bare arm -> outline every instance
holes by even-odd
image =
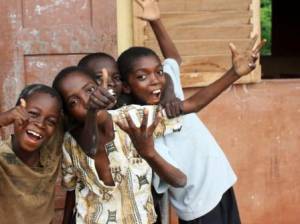
[[[156,151],[154,147],[153,133],[156,127],[159,122],[159,118],[157,115],[154,122],[147,128],[148,115],[148,111],[144,111],[144,116],[140,128],[137,128],[128,114],[126,116],[127,124],[124,124],[118,121],[117,123],[121,129],[125,131],[129,135],[132,142],[136,149],[139,153],[141,157],[145,159],[154,171],[158,174],[160,178],[167,182],[169,184],[175,187],[184,187],[186,184],[186,176],[178,169],[170,164],[161,157]]]
[[[82,129],[77,139],[78,143],[88,156],[92,157],[95,161],[96,168],[99,178],[103,181],[105,185],[113,186],[114,183],[111,172],[110,173],[109,160],[105,148],[106,141],[108,135],[105,133],[109,133],[113,132],[113,129],[105,131],[100,127],[113,123],[105,109],[113,103],[115,102],[114,97],[106,91],[107,83],[107,74],[106,70],[103,74],[103,86],[92,93],[90,96],[88,104],[88,109],[83,128]],[[98,119],[97,114],[100,110],[102,120],[100,125]],[[101,132],[99,131],[101,128]]]
[[[232,55],[232,61],[233,65],[222,77],[210,85],[206,87],[202,88],[192,96],[184,101],[181,109],[184,114],[195,112],[199,111],[207,105],[214,99],[218,96],[227,88],[237,80],[243,76],[248,74],[255,69],[256,65],[255,63],[258,57],[260,50],[264,45],[266,41],[262,40],[257,47],[253,47],[257,39],[257,36],[252,39],[252,40],[248,48],[243,52],[239,52],[233,44],[230,44],[230,47]]]
[[[73,213],[75,204],[75,192],[74,190],[72,191],[68,191],[66,195],[65,204],[64,213],[63,222],[61,223],[66,224],[72,224]]]
[[[176,60],[179,65],[181,64],[182,60],[175,45],[166,30],[160,18],[160,12],[157,0],[136,0],[137,3],[141,6],[143,10],[143,14],[139,17],[140,19],[148,21],[154,33],[159,45],[163,55],[166,58],[172,58]]]

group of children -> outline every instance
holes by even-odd
[[[62,185],[67,191],[63,223],[108,223],[139,224],[164,222],[165,209],[157,209],[156,201],[160,201],[161,194],[167,195],[179,218],[179,223],[236,224],[241,223],[232,187],[236,180],[235,174],[221,149],[195,113],[204,107],[235,81],[253,70],[260,50],[264,42],[255,47],[255,37],[245,51],[241,52],[231,43],[232,66],[221,78],[210,85],[201,89],[186,100],[180,82],[180,68],[181,58],[161,22],[157,0],[137,0],[145,13],[139,18],[149,21],[165,58],[162,63],[155,52],[145,47],[132,47],[122,53],[117,60],[105,53],[90,54],[81,59],[77,66],[68,67],[59,72],[53,82],[52,88],[41,84],[28,85],[21,93],[15,107],[0,114],[0,128],[14,123],[14,134],[9,138],[0,142],[0,211],[1,223],[52,223],[54,216],[55,181],[62,166]],[[158,220],[156,213],[161,213]]]

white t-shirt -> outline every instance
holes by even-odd
[[[180,132],[177,132],[167,136],[159,138],[155,140],[155,147],[158,152],[164,151],[168,156],[164,157],[167,161],[171,157],[173,161],[171,163],[181,169],[187,176],[187,185],[183,188],[175,188],[168,185],[155,175],[153,179],[153,184],[158,193],[162,193],[168,191],[171,203],[176,210],[179,217],[184,220],[189,221],[200,217],[206,214],[214,208],[220,201],[223,195],[237,180],[236,176],[223,152],[211,134],[195,113],[183,116],[183,126]],[[176,61],[172,59],[166,59],[164,62],[164,71],[170,75],[173,81],[175,94],[179,98],[184,100],[184,96],[180,81],[180,69]]]

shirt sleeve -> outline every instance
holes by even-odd
[[[62,160],[62,180],[61,184],[64,189],[68,191],[71,191],[75,189],[77,181],[77,177],[75,172],[75,168],[74,168],[72,159],[69,152],[70,152],[72,145],[71,141],[68,141],[71,139],[65,139],[62,149],[63,153]]]
[[[181,84],[180,77],[180,68],[176,60],[169,58],[163,61],[163,71],[168,74],[171,78],[173,82],[175,95],[180,99],[182,100],[184,99],[184,95]]]
[[[162,158],[167,162],[178,169],[181,170],[181,169],[174,159],[172,157],[170,153],[170,149],[166,146],[162,137],[155,139],[155,149]],[[168,184],[164,181],[154,172],[152,180],[152,184],[157,193],[161,194],[162,193],[166,192],[168,190],[169,184]]]

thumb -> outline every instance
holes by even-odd
[[[21,107],[26,108],[26,104],[27,106],[25,99],[21,98],[20,101],[20,103]]]
[[[106,68],[103,68],[102,71],[102,82],[101,87],[104,87],[102,88],[107,89],[108,85],[108,73]]]
[[[229,43],[229,47],[232,55],[232,57],[236,57],[238,53],[237,50],[236,46],[232,43]]]

